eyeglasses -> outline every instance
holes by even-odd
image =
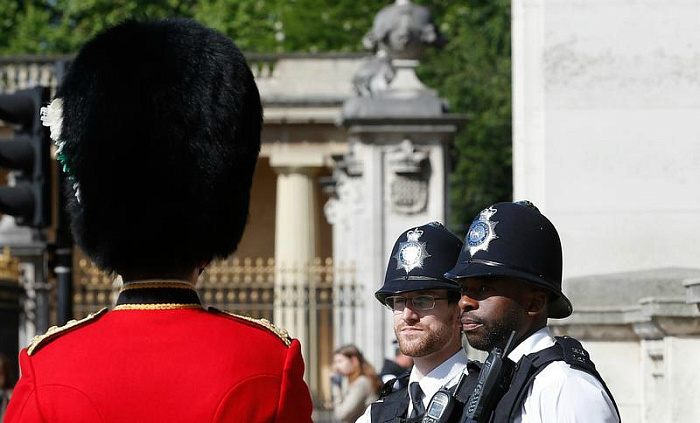
[[[426,311],[434,309],[436,300],[446,300],[449,298],[442,298],[429,295],[420,295],[412,298],[408,298],[401,296],[389,296],[385,298],[384,303],[386,307],[394,312],[403,312],[409,300],[414,308],[420,311]]]

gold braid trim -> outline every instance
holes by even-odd
[[[64,332],[82,325],[95,319],[109,310],[105,307],[95,313],[88,314],[85,318],[78,320],[71,320],[64,325],[59,327],[55,326],[50,327],[44,335],[35,335],[27,350],[27,354],[31,356],[40,346],[42,344]]]
[[[121,287],[120,292],[131,290],[145,289],[156,288],[169,288],[180,289],[195,290],[195,288],[190,284],[183,282],[145,282],[141,283],[133,283],[125,284]]]
[[[241,315],[229,312],[224,310],[220,310],[210,306],[209,310],[215,311],[221,313],[243,320],[262,326],[273,333],[282,340],[284,344],[288,347],[291,345],[292,339],[287,331],[283,328],[279,328],[266,319],[259,319],[253,318],[249,316]]]
[[[199,304],[190,304],[168,303],[159,303],[157,304],[124,304],[118,305],[112,310],[165,310],[188,309],[202,309],[203,307]]]

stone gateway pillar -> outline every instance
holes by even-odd
[[[364,39],[365,45],[377,52],[358,72],[353,80],[358,96],[344,102],[341,124],[349,130],[350,153],[336,159],[334,174],[336,183],[335,196],[326,207],[327,215],[332,214],[335,262],[354,263],[363,307],[359,334],[348,333],[339,328],[335,342],[339,344],[356,343],[371,363],[379,366],[385,357],[392,357],[393,323],[391,316],[374,298],[374,292],[381,286],[392,246],[397,237],[408,228],[435,220],[445,223],[447,216],[447,180],[449,168],[448,148],[456,133],[466,122],[466,116],[446,113],[445,103],[431,90],[424,86],[414,72],[427,45],[441,45],[442,39],[427,10],[406,1],[398,1],[377,13],[372,30]]]

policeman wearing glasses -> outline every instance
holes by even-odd
[[[460,285],[443,277],[444,273],[453,267],[463,246],[462,241],[436,221],[422,226],[410,228],[397,239],[390,257],[383,286],[375,294],[376,298],[392,312],[395,334],[402,353],[413,358],[414,366],[409,374],[403,375],[400,389],[393,389],[393,381],[387,382],[378,401],[370,405],[357,423],[407,421],[420,421],[431,398],[440,389],[454,387],[469,361],[461,343],[460,310],[458,304],[461,294]]]

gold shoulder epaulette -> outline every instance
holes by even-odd
[[[218,309],[214,307],[209,307],[209,310],[225,314],[232,317],[254,323],[258,325],[262,326],[273,333],[282,340],[284,344],[288,347],[291,345],[292,339],[288,333],[285,329],[279,328],[266,319],[258,319],[243,315],[241,315]]]
[[[61,327],[55,326],[50,327],[44,335],[35,335],[27,350],[27,354],[31,356],[38,349],[50,340],[55,338],[60,334],[87,323],[104,314],[108,310],[106,307],[96,312],[88,314],[85,318],[78,320],[71,320]]]

